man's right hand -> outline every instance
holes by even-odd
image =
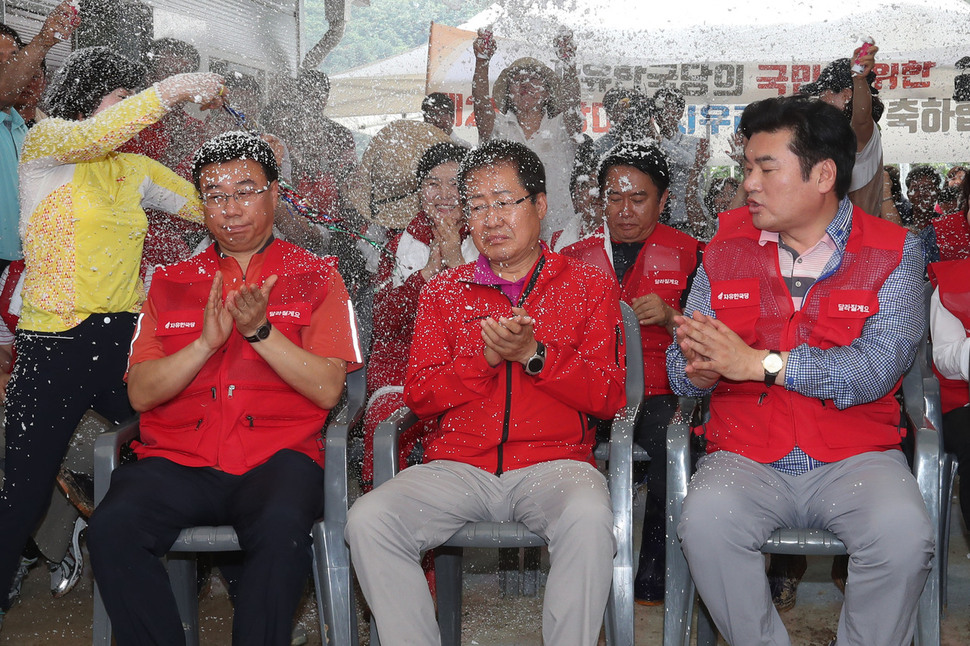
[[[221,271],[216,271],[205,308],[202,333],[198,341],[205,350],[211,354],[223,345],[228,339],[233,327],[233,319],[223,302],[222,296],[223,280]]]
[[[38,35],[46,49],[49,49],[58,43],[69,39],[76,28],[80,23],[80,17],[76,9],[68,0],[64,0],[51,11]]]

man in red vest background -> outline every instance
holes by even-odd
[[[919,241],[899,226],[867,215],[846,199],[855,154],[855,136],[839,111],[815,99],[788,97],[755,102],[744,111],[739,127],[746,140],[744,155],[747,206],[721,215],[719,231],[707,247],[682,316],[676,317],[676,342],[668,350],[668,372],[673,390],[683,395],[711,394],[710,419],[705,426],[707,449],[690,484],[678,533],[698,590],[722,634],[733,644],[790,644],[789,637],[771,600],[760,547],[772,531],[782,527],[815,527],[835,532],[849,551],[849,574],[837,636],[838,645],[908,645],[913,638],[916,608],[934,549],[934,533],[916,483],[900,450],[900,412],[894,394],[921,341],[924,318],[922,303],[923,263]]]

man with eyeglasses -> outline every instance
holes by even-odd
[[[544,604],[542,632],[544,643],[560,646],[596,644],[609,591],[615,546],[612,511],[604,477],[594,467],[592,453],[595,432],[589,416],[608,420],[624,402],[625,369],[618,286],[597,268],[550,252],[539,238],[547,206],[544,169],[536,154],[523,145],[496,139],[468,153],[458,173],[459,190],[479,260],[439,273],[421,292],[405,387],[405,402],[422,419],[438,419],[438,428],[423,439],[425,463],[408,468],[357,501],[350,511],[346,532],[360,584],[378,624],[382,644],[440,644],[434,605],[420,566],[421,553],[443,543],[468,521],[519,521],[548,541],[551,563]]]
[[[234,600],[233,644],[290,644],[293,619],[309,572],[312,523],[323,514],[323,454],[319,435],[328,413],[341,396],[346,371],[362,363],[351,303],[334,264],[272,236],[273,215],[278,195],[276,160],[267,142],[246,133],[232,131],[206,142],[194,158],[193,178],[203,200],[207,226],[216,243],[200,255],[158,271],[134,334],[128,368],[128,393],[133,407],[141,412],[139,440],[133,445],[139,461],[123,465],[114,472],[109,492],[92,517],[87,536],[92,566],[119,643],[184,643],[183,628],[161,559],[184,527],[202,525],[234,525],[244,552],[241,564],[227,572]]]

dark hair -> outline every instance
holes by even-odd
[[[157,58],[165,52],[190,61],[192,66],[192,71],[198,71],[201,65],[201,59],[199,51],[194,46],[187,42],[171,37],[164,37],[152,41],[149,47],[149,54],[152,67],[157,63]]]
[[[254,134],[241,131],[231,131],[217,136],[205,142],[194,155],[192,170],[192,178],[197,190],[201,190],[199,182],[202,170],[208,165],[228,162],[240,159],[252,159],[262,166],[268,182],[276,181],[279,177],[279,170],[275,156],[269,144]]]
[[[735,193],[740,185],[739,180],[733,177],[727,176],[716,178],[712,181],[704,198],[704,204],[710,214],[715,217],[719,214],[715,210],[716,206],[715,202],[716,198],[724,189],[728,185],[734,185]]]
[[[460,165],[457,179],[461,198],[466,199],[466,183],[468,175],[479,169],[496,166],[505,163],[509,164],[515,169],[520,183],[527,192],[534,197],[537,193],[546,193],[546,179],[544,167],[537,154],[523,144],[506,140],[496,139],[487,142],[467,153]]]
[[[604,155],[600,162],[598,172],[598,183],[602,192],[608,171],[613,167],[623,165],[632,167],[649,176],[661,194],[669,188],[670,180],[670,172],[666,156],[656,145],[633,142],[624,142],[615,146]]]
[[[924,179],[929,179],[937,189],[941,186],[942,179],[938,171],[929,165],[918,165],[913,167],[907,175],[905,181],[907,189],[911,188],[913,182]]]
[[[445,110],[451,113],[455,113],[456,107],[454,101],[449,95],[441,92],[433,92],[425,97],[422,102],[421,107],[422,112],[426,113],[431,112],[437,112]]]
[[[140,88],[145,74],[145,67],[128,59],[107,47],[97,46],[77,50],[68,57],[63,67],[54,73],[44,97],[50,116],[63,119],[76,120],[79,116],[88,117],[96,110],[105,96],[119,88],[134,90]]]
[[[817,99],[804,96],[788,96],[761,100],[748,105],[742,114],[738,129],[747,139],[760,132],[772,133],[787,129],[791,134],[789,148],[799,159],[803,181],[807,181],[813,168],[819,163],[830,158],[836,165],[835,193],[840,200],[848,194],[856,153],[856,138],[849,121],[843,117],[838,109]]]
[[[674,109],[679,116],[682,114],[686,106],[686,101],[683,94],[678,89],[667,87],[661,87],[655,93],[653,99],[655,109],[659,112],[666,112],[668,108]]]
[[[301,94],[314,93],[320,93],[328,96],[331,88],[329,77],[326,73],[313,69],[301,68],[298,74],[297,83],[298,89]]]
[[[230,72],[225,75],[225,85],[228,90],[248,91],[254,93],[258,99],[262,99],[263,89],[256,78],[252,76],[238,72]]]
[[[8,36],[13,40],[19,49],[23,49],[25,45],[18,32],[13,28],[3,23],[0,23],[0,36]]]
[[[460,165],[468,151],[468,149],[453,143],[447,142],[441,142],[432,146],[425,151],[418,163],[416,176],[419,186],[431,170],[442,164],[449,162],[456,162]]]

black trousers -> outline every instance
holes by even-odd
[[[184,636],[169,578],[160,558],[166,554],[182,528],[201,525],[234,525],[245,554],[234,587],[233,645],[289,645],[293,621],[311,566],[311,526],[323,514],[324,472],[312,459],[298,452],[283,449],[265,463],[240,476],[209,468],[182,466],[164,458],[152,457],[120,466],[113,474],[110,489],[90,520],[87,538],[92,567],[119,646],[149,644],[184,645]]]
[[[17,355],[13,376],[8,386],[5,434],[6,450],[3,494],[0,500],[0,590],[9,590],[24,546],[46,513],[57,475],[75,429],[88,409],[92,409],[113,422],[119,422],[132,415],[123,379],[136,314],[94,314],[71,330],[54,334],[18,331],[15,340]],[[8,600],[4,593],[0,598],[0,607],[6,608]]]
[[[960,506],[966,527],[970,528],[970,407],[965,406],[943,414],[943,426],[944,448],[947,453],[955,453],[959,462],[958,473],[960,482],[959,487]],[[950,501],[944,501],[947,505]]]
[[[666,511],[666,474],[667,470],[666,447],[667,428],[677,408],[678,398],[673,395],[659,395],[645,398],[642,412],[634,432],[634,441],[648,452],[651,458],[646,470],[647,493],[638,567],[635,583],[635,597],[642,600],[662,600],[665,563]]]

